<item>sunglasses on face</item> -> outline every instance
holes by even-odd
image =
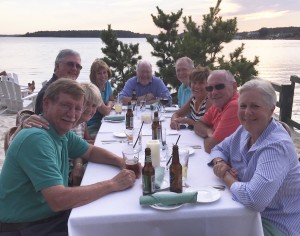
[[[209,86],[205,87],[205,88],[207,92],[211,92],[215,89],[216,90],[221,90],[225,88],[225,84],[221,83],[222,84],[218,84],[214,86]]]
[[[80,64],[73,62],[70,61],[68,62],[63,63],[65,64],[69,67],[74,68],[72,67],[76,67],[76,69],[81,70],[82,68],[82,66]]]

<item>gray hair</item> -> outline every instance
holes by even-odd
[[[139,61],[137,64],[136,70],[138,71],[141,65],[148,65],[151,69],[152,71],[152,66],[150,62],[148,61],[144,61],[146,60],[142,61]]]
[[[64,58],[68,56],[76,56],[80,57],[80,54],[77,52],[71,49],[64,49],[60,51],[57,56],[55,60],[55,65],[56,65],[62,61],[63,61]]]
[[[208,79],[208,80],[215,75],[223,75],[226,81],[229,82],[236,82],[235,78],[234,77],[230,71],[224,70],[215,70],[211,71],[209,76]]]
[[[184,56],[186,57],[182,57],[176,60],[175,66],[176,68],[177,64],[184,61],[185,62],[191,67],[189,68],[194,68],[194,63],[191,58]]]
[[[254,78],[249,81],[248,81],[244,84],[243,84],[239,90],[240,95],[241,94],[246,91],[252,90],[256,90],[257,91],[261,94],[264,101],[272,108],[273,108],[276,106],[277,98],[276,93],[271,83],[268,81],[257,78]]]

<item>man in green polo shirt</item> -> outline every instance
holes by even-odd
[[[68,210],[91,202],[109,193],[122,190],[132,186],[135,181],[135,174],[131,171],[125,169],[125,164],[122,158],[104,149],[91,145],[72,132],[69,132],[81,115],[84,102],[84,91],[77,82],[69,79],[59,79],[48,87],[43,100],[43,118],[49,122],[49,129],[30,128],[21,130],[13,140],[9,147],[0,177],[0,235],[10,236],[15,235],[55,235],[68,235],[67,226]],[[87,161],[118,166],[122,170],[114,178],[88,186],[80,187],[68,187],[68,158],[76,158],[81,157]]]

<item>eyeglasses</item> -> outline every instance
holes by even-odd
[[[67,62],[63,62],[63,63],[72,68],[75,67],[77,68],[75,69],[81,70],[82,68],[83,67],[79,64],[71,61]]]
[[[215,89],[216,90],[221,90],[225,88],[225,84],[223,82],[222,84],[218,84],[214,86],[209,86],[205,87],[205,88],[207,92],[211,92]]]
[[[64,110],[66,112],[74,111],[73,110],[74,108],[75,112],[76,113],[81,113],[83,112],[83,108],[81,107],[74,107],[70,104],[64,103],[60,102],[62,103],[59,103],[59,105],[63,111]]]

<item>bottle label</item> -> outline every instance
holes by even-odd
[[[143,192],[144,196],[146,194],[150,194],[155,192],[155,175],[150,176],[144,175],[143,176],[142,180],[143,184]]]
[[[149,163],[152,162],[151,155],[147,156],[145,156],[145,163]]]
[[[131,129],[132,128],[134,128],[133,117],[130,117],[130,121],[129,121]]]

